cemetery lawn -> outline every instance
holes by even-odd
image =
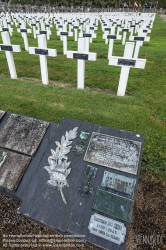
[[[151,39],[149,43],[144,43],[140,50],[139,58],[147,59],[145,69],[131,69],[129,77],[127,89],[125,97],[117,97],[116,94],[120,73],[120,67],[108,66],[107,53],[107,46],[102,38],[101,25],[97,32],[97,38],[90,46],[90,52],[97,52],[97,62],[86,62],[85,77],[86,90],[76,90],[77,61],[72,59],[67,59],[62,53],[62,43],[55,34],[55,27],[51,29],[53,34],[48,42],[48,48],[56,48],[58,54],[57,58],[48,58],[48,65],[50,84],[46,86],[41,84],[40,75],[39,60],[38,56],[30,55],[24,50],[23,41],[20,34],[15,31],[11,39],[12,44],[21,44],[22,53],[14,53],[15,64],[18,76],[18,80],[14,80],[10,79],[4,51],[0,53],[0,109],[14,113],[20,114],[51,122],[59,123],[63,117],[75,119],[123,130],[131,131],[145,135],[145,139],[137,197],[134,207],[134,211],[129,236],[127,249],[136,249],[137,245],[133,239],[140,234],[161,234],[165,233],[165,219],[164,214],[166,210],[165,196],[166,180],[166,72],[166,25],[159,15],[156,15],[154,26],[150,35]],[[6,216],[12,217],[12,221],[16,222],[17,228],[10,223],[6,226],[5,233],[8,234],[12,231],[15,234],[32,232],[36,235],[41,230],[43,234],[48,233],[53,233],[21,217],[14,212],[15,208],[20,204],[7,198],[0,197],[1,200],[10,207],[9,211]],[[114,55],[122,56],[124,48],[119,40],[114,43]],[[68,50],[76,50],[76,43],[70,38],[68,38]],[[29,40],[29,46],[37,46],[37,42],[33,39],[32,34],[28,34]],[[4,214],[2,205],[0,208],[0,214]],[[164,245],[157,249],[165,249]]]

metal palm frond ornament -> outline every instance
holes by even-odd
[[[58,191],[60,191],[62,199],[65,204],[67,204],[67,202],[63,193],[62,188],[65,186],[69,186],[66,179],[70,173],[71,172],[71,168],[69,168],[71,162],[67,162],[69,157],[65,156],[69,153],[72,146],[68,146],[73,142],[71,140],[75,139],[77,135],[77,131],[78,127],[77,127],[67,132],[67,130],[65,136],[62,136],[61,141],[61,143],[60,143],[56,141],[55,143],[57,146],[56,150],[55,152],[52,148],[51,151],[52,155],[48,157],[48,161],[49,165],[44,167],[48,172],[50,176],[50,180],[47,181],[47,183],[55,187],[57,187]]]

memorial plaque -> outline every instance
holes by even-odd
[[[31,26],[36,26],[36,24],[31,24]]]
[[[12,114],[1,131],[0,132],[0,146],[6,148],[10,149],[29,155],[34,155],[50,123],[32,118],[26,117],[20,115]]]
[[[146,26],[146,28],[150,28],[150,26]]]
[[[46,49],[39,49],[35,48],[35,54],[44,55],[48,55],[48,50]]]
[[[118,65],[127,66],[133,66],[134,67],[136,63],[136,60],[124,59],[118,59]]]
[[[13,47],[9,45],[0,45],[1,46],[1,50],[4,51],[13,51]]]
[[[68,32],[60,32],[60,35],[68,36]]]
[[[46,24],[45,27],[50,27],[50,25]]]
[[[5,113],[5,111],[0,110],[0,120],[1,120]]]
[[[40,34],[47,34],[47,31],[40,31]]]
[[[78,29],[80,27],[77,26],[73,26],[74,29]]]
[[[104,173],[101,185],[103,187],[110,188],[118,191],[124,193],[128,194],[130,198],[133,198],[134,194],[134,192],[136,184],[136,179],[131,178],[121,175],[113,173],[106,171],[104,171]]]
[[[137,175],[137,171],[140,154],[141,143],[139,142],[125,139],[114,137],[107,135],[99,133],[93,132],[84,158],[84,161],[86,161],[100,165],[110,168],[116,169],[121,171],[126,172]]]
[[[90,233],[105,239],[109,241],[113,242],[119,245],[125,241],[126,232],[126,228],[124,224],[118,221],[116,221],[107,217],[106,217],[96,213],[91,216],[88,229],[90,230]]]
[[[149,31],[147,30],[143,30],[143,33],[147,33]]]
[[[107,38],[110,39],[116,39],[117,36],[115,35],[107,35]]]
[[[11,23],[12,22],[8,22],[6,23],[10,25]]]
[[[130,222],[132,217],[132,213],[134,201],[130,199],[124,197],[107,191],[97,188],[97,189],[93,203],[92,208],[93,209],[95,210],[117,218],[123,220],[127,222]]]
[[[73,58],[76,59],[84,60],[88,60],[88,54],[87,54],[73,53]]]
[[[72,22],[68,22],[68,24],[72,24]]]
[[[112,29],[110,28],[105,28],[105,31],[110,31]]]
[[[122,32],[128,32],[128,29],[122,29]]]
[[[90,30],[94,30],[94,27],[90,27]]]
[[[145,37],[134,37],[134,41],[144,41]]]
[[[9,29],[7,28],[2,28],[3,31],[9,31]]]
[[[135,27],[135,25],[131,25],[131,27]]]
[[[93,35],[91,34],[85,33],[84,32],[83,37],[91,37]]]
[[[107,24],[104,24],[104,26],[107,26]]]
[[[32,157],[29,157],[16,153],[5,150],[0,149],[0,188],[6,189],[11,191],[15,191],[17,188],[20,181],[30,162],[31,158]]]
[[[21,32],[27,32],[27,29],[20,29]]]
[[[113,22],[113,24],[117,24],[117,22]]]
[[[121,27],[120,23],[119,25],[118,23],[117,27]]]
[[[58,25],[58,28],[63,28],[63,25]]]

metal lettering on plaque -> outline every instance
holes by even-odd
[[[144,41],[145,37],[134,37],[134,40],[137,41]]]
[[[43,34],[47,34],[47,31],[41,31],[38,33]]]
[[[44,49],[35,49],[35,54],[42,55],[48,55],[48,50]]]
[[[91,37],[93,35],[91,34],[85,33],[84,32],[83,37]]]
[[[110,31],[112,29],[108,28],[105,28],[105,31]]]
[[[120,222],[109,218],[96,213],[92,215],[91,216],[88,228],[90,231],[90,233],[107,240],[111,242],[115,243],[119,245],[123,243],[125,240],[126,232],[126,228],[124,224]]]
[[[143,33],[147,33],[149,31],[147,30],[143,30]]]
[[[133,207],[134,201],[132,200],[116,194],[106,191],[102,189],[97,188],[97,189],[93,203],[92,208],[93,209],[95,210],[109,215],[123,220],[127,222],[130,222],[131,220]]]
[[[31,24],[32,28],[34,26],[35,28],[36,24]]]
[[[45,27],[50,27],[50,25],[46,24]]]
[[[20,32],[27,32],[27,29],[20,29]]]
[[[128,29],[122,29],[122,32],[128,32]]]
[[[74,29],[78,29],[80,27],[77,26],[73,26]]]
[[[118,191],[124,193],[128,194],[130,198],[133,198],[134,194],[135,187],[136,183],[136,179],[135,179],[128,177],[113,173],[106,171],[104,171],[104,173],[101,185],[103,187],[110,188]]]
[[[60,32],[60,35],[64,36],[62,35],[67,36],[68,36],[68,32]]]
[[[137,172],[140,154],[141,142],[134,141],[116,137],[111,136],[95,132],[93,132],[86,152],[85,154],[84,161],[87,161],[96,164],[126,172],[137,175]]]
[[[62,25],[58,25],[58,28],[63,28],[63,26]]]
[[[87,54],[73,53],[73,58],[75,59],[88,60],[88,54]]]
[[[9,29],[7,28],[2,28],[3,31],[9,31]]]
[[[94,30],[94,27],[90,27],[90,30]]]
[[[13,47],[9,45],[1,45],[1,50],[4,51],[13,51]]]
[[[124,59],[118,59],[118,65],[127,66],[133,66],[134,67],[136,63],[136,60]]]
[[[116,39],[117,36],[115,35],[107,35],[107,39]]]

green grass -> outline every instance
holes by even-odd
[[[165,44],[166,38],[166,24],[157,14],[152,32],[150,35],[151,39],[149,43],[146,43],[141,47],[139,57],[147,59],[145,70],[139,69],[131,69],[125,98],[105,93],[108,89],[116,93],[120,74],[120,67],[108,66],[107,53],[108,45],[106,45],[102,39],[102,33],[100,25],[97,34],[97,38],[90,46],[90,51],[97,53],[97,62],[86,62],[85,81],[85,86],[91,88],[98,88],[103,90],[104,93],[82,90],[78,90],[75,88],[56,87],[50,84],[46,86],[39,83],[27,81],[10,79],[8,69],[4,52],[0,52],[0,109],[33,117],[52,122],[59,123],[63,117],[67,117],[97,124],[104,126],[140,133],[145,135],[145,140],[142,163],[142,171],[148,171],[152,172],[158,176],[166,179],[166,55],[166,48]],[[76,87],[77,61],[72,59],[67,59],[62,53],[62,43],[56,35],[55,27],[51,29],[53,34],[48,42],[48,48],[56,48],[58,53],[57,58],[48,58],[49,79],[58,82],[65,83],[69,83]],[[36,78],[40,80],[40,75],[39,60],[38,56],[30,55],[24,50],[23,41],[19,33],[14,32],[11,38],[12,44],[21,44],[22,53],[14,53],[14,56],[18,77]],[[114,48],[114,55],[122,56],[124,48],[119,41],[115,41]],[[73,38],[69,38],[68,50],[77,50],[76,43]],[[29,46],[38,46],[31,33],[29,36]]]

